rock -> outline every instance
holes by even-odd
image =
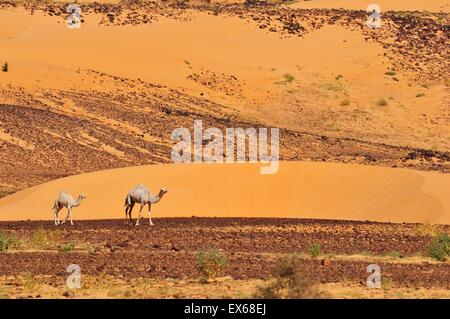
[[[123,248],[125,247],[128,247],[129,246],[128,242],[124,241],[125,242],[121,242],[116,245]]]
[[[331,265],[331,260],[328,258],[323,259],[321,261],[321,265],[326,266],[327,266]]]
[[[180,246],[176,245],[178,244],[173,244],[172,242],[171,247],[171,251],[179,251],[181,250]]]
[[[73,291],[66,291],[61,295],[68,298],[72,298],[76,296],[75,295]]]

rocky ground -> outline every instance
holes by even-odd
[[[384,285],[390,289],[434,289],[446,291],[450,289],[450,265],[448,261],[439,262],[427,257],[427,249],[434,232],[449,232],[449,226],[434,226],[414,224],[397,224],[341,221],[289,219],[219,218],[194,218],[156,219],[154,228],[144,224],[137,228],[119,220],[95,221],[78,221],[75,226],[66,225],[56,228],[49,222],[1,222],[0,227],[4,237],[13,235],[21,241],[21,247],[0,252],[0,276],[7,282],[30,274],[43,284],[59,286],[67,276],[66,268],[70,264],[79,264],[84,277],[100,280],[108,278],[128,282],[144,278],[148,280],[177,281],[191,284],[202,276],[197,263],[198,252],[217,248],[228,262],[220,275],[230,282],[234,281],[260,284],[271,278],[271,270],[281,256],[296,254],[300,257],[298,266],[304,275],[315,280],[322,285],[335,285],[365,289],[368,264],[378,264],[381,268]],[[320,246],[318,256],[312,256],[311,247],[314,244]]]

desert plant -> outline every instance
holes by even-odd
[[[344,99],[340,102],[341,107],[342,106],[346,106],[350,105],[350,100],[348,98],[346,98]]]
[[[17,249],[21,247],[22,246],[22,242],[20,239],[13,235],[11,235],[7,237],[1,232],[0,233],[0,252],[11,249]]]
[[[376,105],[381,107],[382,106],[387,106],[387,104],[388,104],[386,100],[382,98],[383,99],[380,99],[376,101]]]
[[[47,235],[46,231],[42,228],[40,228],[34,232],[33,231],[32,238],[31,237],[33,247],[40,249],[44,248],[47,243]]]
[[[285,83],[289,83],[293,81],[294,81],[295,77],[292,75],[288,73],[284,74],[284,81]]]
[[[2,67],[2,72],[8,72],[9,68],[9,66],[7,62],[5,62]]]
[[[286,256],[279,259],[272,270],[272,278],[267,285],[258,288],[255,294],[255,298],[270,299],[278,299],[282,298],[299,299],[320,298],[324,296],[318,289],[313,280],[299,271],[299,259],[297,255],[290,256]]]
[[[75,247],[75,244],[73,243],[66,243],[68,244],[64,244],[58,247],[58,250],[61,252],[66,252],[73,251]]]
[[[319,257],[318,256],[320,253],[321,249],[320,245],[316,243],[312,243],[310,247],[310,253],[313,258]]]
[[[197,267],[200,272],[204,275],[208,277],[214,278],[221,275],[227,263],[227,259],[221,252],[216,249],[210,249],[206,250],[197,252]]]
[[[20,276],[21,285],[27,289],[28,291],[33,292],[39,289],[40,285],[39,283],[33,274],[28,272],[26,273],[22,273]]]
[[[434,259],[440,261],[445,261],[446,259],[450,254],[450,238],[448,234],[444,233],[440,233],[432,239],[427,249],[428,251],[429,256]]]
[[[424,97],[425,95],[425,93],[418,93],[416,96],[416,98]]]
[[[385,75],[391,76],[395,76],[396,74],[397,73],[393,70],[392,70],[385,72]]]
[[[343,75],[339,74],[334,78],[337,80],[341,80],[339,79],[343,78]]]
[[[417,235],[426,236],[434,236],[438,235],[441,231],[439,225],[427,223],[422,223],[424,224],[418,224],[416,228],[414,233]]]
[[[398,251],[394,250],[390,251],[387,253],[387,257],[388,256],[392,258],[399,258],[401,255]]]

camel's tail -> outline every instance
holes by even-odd
[[[131,204],[131,199],[129,195],[127,195],[125,199],[125,202],[124,207],[132,205]]]

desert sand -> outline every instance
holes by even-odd
[[[49,220],[53,218],[51,207],[58,192],[62,189],[70,191],[74,196],[83,193],[88,197],[80,206],[74,209],[74,219],[84,219],[124,218],[123,206],[126,193],[136,184],[145,183],[155,195],[161,186],[170,191],[153,209],[153,217],[285,217],[381,221],[386,222],[418,222],[450,224],[450,176],[434,172],[419,172],[411,170],[331,163],[282,162],[278,173],[271,175],[263,175],[259,173],[260,164],[178,164],[154,165],[108,170],[58,179],[8,196],[0,200],[0,220]],[[135,207],[134,218],[138,214]],[[143,216],[148,216],[145,208]]]
[[[313,0],[309,1],[249,0],[151,0],[81,0],[82,24],[78,30],[66,26],[68,1],[0,1],[0,206],[0,298],[57,298],[110,297],[114,298],[255,297],[256,284],[269,284],[277,261],[292,254],[300,258],[290,269],[296,278],[314,279],[331,297],[358,298],[449,297],[449,259],[440,255],[435,245],[450,229],[450,143],[448,57],[449,0],[380,0],[382,28],[367,27],[367,2],[359,0]],[[280,170],[274,175],[260,175],[260,164],[171,164],[172,130],[183,127],[190,129],[199,118],[206,127],[280,128]],[[139,228],[125,222],[124,199],[129,189],[144,182],[155,195],[162,186],[169,191],[151,210],[155,227],[149,227],[145,207]],[[54,226],[52,207],[59,190],[88,196],[73,212],[75,225]],[[199,261],[199,254],[214,248],[220,260],[228,261],[219,278],[211,278]],[[78,291],[66,291],[66,267],[75,262],[83,269],[83,288]],[[382,266],[382,289],[375,290],[365,287],[368,263]],[[64,208],[59,218],[67,216]]]

